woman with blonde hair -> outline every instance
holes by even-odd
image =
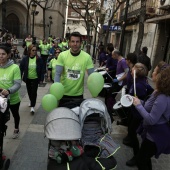
[[[154,154],[157,159],[161,153],[168,154],[170,153],[170,98],[170,67],[167,63],[163,62],[160,62],[156,67],[153,72],[152,75],[152,79],[155,84],[155,89],[154,91],[148,100],[144,102],[140,101],[137,97],[134,97],[133,103],[135,107],[136,108],[143,119],[143,121],[142,125],[139,130],[139,134],[141,135],[143,140],[137,156],[136,159],[137,165],[139,170],[152,170],[151,156],[152,158]]]

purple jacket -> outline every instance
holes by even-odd
[[[163,94],[156,95],[154,91],[149,99],[145,102],[144,106],[142,106],[142,104],[137,105],[136,108],[139,112],[143,118],[143,125],[141,133],[142,136],[143,134],[143,137],[155,142],[155,143],[157,147],[157,152],[155,155],[156,158],[158,158],[161,153],[168,154],[170,153],[170,126],[168,123],[168,122],[170,119],[170,96],[167,96]]]
[[[140,78],[136,78],[136,94],[138,98],[144,100],[147,96],[147,88],[146,77],[141,77],[143,78],[138,77]],[[141,115],[139,113],[135,108],[133,105],[131,108],[131,111],[134,117],[140,120],[141,120],[143,119]],[[133,80],[132,78],[132,83],[130,89],[129,88],[128,94],[131,94],[129,95],[134,96],[134,87]]]
[[[99,55],[99,62],[100,66],[102,66],[106,64],[105,61],[107,60],[106,53],[105,52],[101,52]]]
[[[107,58],[106,67],[107,69],[108,67],[109,71],[113,71],[111,70],[116,71],[117,65],[117,61],[118,63],[117,59],[113,59],[111,55],[112,54],[108,54]]]

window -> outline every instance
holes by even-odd
[[[71,16],[74,17],[79,17],[79,14],[75,12],[71,12]]]
[[[80,8],[80,4],[78,3],[72,3],[73,7],[76,8]]]
[[[94,16],[94,10],[90,10],[88,11],[91,16]],[[86,11],[85,10],[81,10],[81,15],[84,16],[85,16]]]
[[[80,24],[80,21],[73,21],[73,24]]]

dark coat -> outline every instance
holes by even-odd
[[[138,62],[144,64],[147,68],[149,72],[151,69],[151,63],[150,59],[147,55],[143,54],[142,54],[138,56],[137,59]]]
[[[26,56],[21,60],[20,66],[21,74],[21,76],[24,82],[26,82],[28,76],[28,72],[29,58],[30,57]],[[36,56],[36,66],[37,64],[36,68],[38,79],[39,84],[41,80],[42,82],[44,77],[43,72],[43,62],[41,58],[42,57]]]

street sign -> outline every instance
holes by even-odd
[[[121,26],[110,26],[109,31],[121,31]],[[103,30],[107,30],[108,26],[109,25],[103,25]]]

